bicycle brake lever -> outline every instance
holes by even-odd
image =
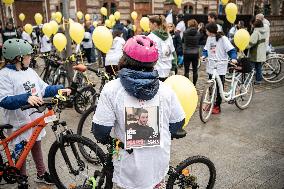
[[[37,109],[37,111],[32,112],[29,116],[33,115],[35,113],[41,113],[45,111],[46,107],[46,105],[42,105],[44,106],[39,106]]]

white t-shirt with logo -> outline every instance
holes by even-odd
[[[0,69],[0,101],[2,101],[5,97],[28,93],[42,97],[44,96],[45,90],[48,85],[43,81],[33,69],[29,68],[25,71],[18,71],[7,68]],[[26,124],[31,122],[44,114],[35,113],[31,115],[31,113],[35,111],[35,109],[30,109],[23,111],[21,109],[13,110],[9,110],[3,109],[3,122],[6,124],[14,125],[13,129],[8,131],[9,134],[11,131],[15,131],[20,128]],[[27,140],[31,136],[33,129],[31,129],[17,137],[12,141],[15,145],[23,140]],[[44,128],[40,134],[37,140],[41,140],[41,138],[45,136],[46,132]]]
[[[84,35],[84,40],[87,39],[89,40],[87,41],[82,41],[83,48],[86,49],[94,47],[93,46],[92,37],[90,32],[85,32]]]
[[[208,36],[206,44],[204,48],[208,53],[208,59],[212,59],[223,60],[230,58],[229,57],[227,53],[228,52],[234,48],[230,41],[229,40],[226,36],[222,36],[218,41],[217,43],[216,38],[217,37],[212,37]],[[227,71],[228,63],[223,61],[222,63],[218,64],[217,65],[217,73],[220,75],[225,75]],[[206,67],[206,72],[210,74],[213,74],[214,66],[215,63],[209,60]]]
[[[125,43],[125,40],[121,37],[115,37],[113,41],[113,43],[111,48],[106,55],[105,64],[106,66],[111,65],[118,65],[119,61],[123,55],[123,47]]]
[[[21,36],[24,41],[25,39],[28,43],[33,44],[33,42],[31,37],[27,32],[23,31]]]
[[[164,78],[169,77],[172,66],[172,61],[174,58],[172,54],[175,50],[173,42],[172,37],[170,36],[164,41],[156,35],[152,33],[151,33],[147,36],[151,39],[156,43],[158,49],[159,57],[159,58],[155,66],[154,65],[154,69],[158,71],[159,77]]]
[[[180,35],[181,39],[183,38],[183,34],[186,29],[186,27],[184,21],[181,21],[177,24],[176,29],[176,30],[180,31]]]
[[[164,179],[168,171],[170,158],[171,135],[169,131],[169,123],[176,123],[181,121],[184,119],[185,115],[177,97],[171,89],[163,83],[161,81],[158,92],[153,99],[146,101],[139,100],[129,95],[123,87],[119,79],[116,79],[107,83],[103,89],[100,96],[96,112],[93,118],[93,122],[100,125],[109,126],[114,126],[111,133],[111,136],[122,141],[126,141],[125,122],[125,110],[129,105],[137,107],[149,108],[150,107],[157,107],[159,118],[154,119],[159,121],[160,145],[152,147],[135,148],[131,154],[121,148],[119,151],[119,159],[114,155],[113,163],[114,167],[113,182],[117,184],[118,186],[129,189],[151,189]]]
[[[50,52],[52,47],[52,44],[49,38],[45,35],[44,36],[40,38],[41,48],[40,47],[40,52],[43,53]]]

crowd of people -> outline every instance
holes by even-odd
[[[155,147],[134,149],[131,153],[121,150],[119,159],[113,159],[114,168],[113,181],[116,188],[162,188],[169,164],[171,137],[181,131],[185,117],[183,110],[174,92],[162,82],[173,74],[177,74],[178,66],[184,66],[184,76],[190,78],[189,68],[192,64],[193,78],[193,84],[198,86],[198,63],[200,58],[231,59],[233,63],[237,64],[238,54],[233,42],[234,35],[238,29],[245,27],[244,22],[240,21],[230,29],[229,34],[225,35],[221,25],[217,24],[217,17],[216,13],[209,13],[208,18],[208,24],[198,23],[194,18],[185,22],[183,15],[178,15],[178,24],[168,23],[163,15],[154,15],[149,17],[151,31],[146,35],[135,35],[130,19],[124,25],[118,21],[111,30],[113,35],[113,43],[111,48],[105,55],[97,50],[103,60],[106,71],[113,75],[117,75],[119,79],[114,80],[106,84],[101,93],[93,120],[93,132],[96,139],[104,144],[109,142],[110,136],[125,142],[125,108],[144,108],[155,107],[158,112],[155,119],[159,121],[160,145]],[[16,29],[8,22],[5,29],[1,30],[0,41],[1,57],[4,57],[5,65],[0,71],[0,107],[4,108],[3,122],[14,125],[13,132],[41,115],[35,114],[31,116],[29,111],[20,111],[20,107],[27,104],[38,105],[43,104],[42,97],[54,96],[62,86],[47,86],[34,70],[29,67],[33,47],[38,46],[41,53],[49,52],[53,49],[52,40],[43,34],[40,30],[36,30],[30,35],[20,28]],[[261,13],[251,21],[252,28],[250,41],[247,54],[251,62],[255,65],[256,75],[256,85],[261,83],[261,62],[266,61],[266,53],[269,41],[269,23]],[[52,183],[44,166],[41,147],[41,140],[45,133],[43,132],[33,148],[32,153],[38,173],[37,182]],[[96,61],[94,53],[95,47],[92,41],[92,33],[95,28],[90,22],[86,22],[84,40],[76,49],[83,48],[88,64]],[[220,114],[222,98],[217,90],[217,98],[212,114]],[[217,70],[223,83],[226,75],[228,65],[224,65]],[[212,75],[212,68],[207,65],[206,69],[209,79]],[[15,141],[16,143],[29,138],[29,133]],[[25,166],[20,172],[26,176]],[[147,110],[147,122],[149,114]]]

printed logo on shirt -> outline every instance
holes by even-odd
[[[143,108],[127,107],[125,109],[125,121],[126,149],[137,148],[157,146],[161,145],[160,144],[160,140],[159,119],[159,107],[157,106],[153,106],[151,107],[141,107]]]
[[[33,96],[38,96],[38,93],[36,88],[35,83],[30,83],[32,82],[28,81],[24,83],[23,86],[26,92],[31,94]]]
[[[217,47],[216,43],[210,43],[210,53],[213,55],[217,54],[216,53],[216,45]]]

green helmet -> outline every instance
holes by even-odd
[[[32,46],[26,41],[21,39],[10,39],[4,42],[2,52],[3,53],[3,57],[6,59],[11,60],[15,59],[15,57],[20,56],[24,56],[30,54],[34,53],[33,52]]]

